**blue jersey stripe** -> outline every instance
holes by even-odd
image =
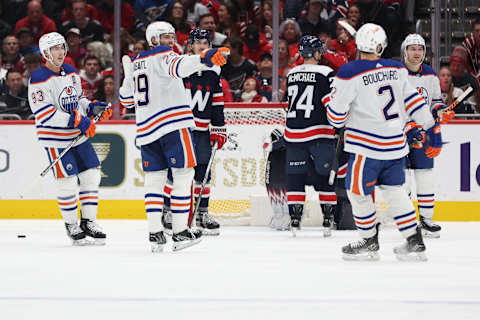
[[[159,129],[163,127],[172,123],[181,122],[179,121],[184,121],[193,120],[193,117],[185,117],[187,118],[176,119],[178,120],[173,120],[163,123],[155,128],[149,132],[139,135],[137,135],[137,138],[142,138],[151,134],[155,132]]]
[[[34,112],[35,116],[36,115],[40,113],[50,107],[54,107],[53,106],[52,104],[49,104],[41,108]]]
[[[137,127],[141,126],[147,123],[153,119],[154,118],[163,113],[170,112],[168,111],[176,110],[184,108],[189,108],[190,110],[190,107],[186,105],[179,105],[181,106],[176,106],[165,109],[158,112],[151,116],[145,120],[139,123],[137,123]]]

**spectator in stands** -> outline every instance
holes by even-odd
[[[53,20],[44,15],[41,3],[39,0],[33,0],[28,3],[27,10],[27,16],[19,20],[16,24],[14,34],[17,35],[19,30],[26,27],[31,29],[33,33],[35,43],[38,43],[40,37],[44,34],[57,31],[56,25]]]
[[[320,32],[329,30],[328,22],[320,16],[321,12],[326,8],[327,4],[327,0],[309,0],[307,6],[307,12],[305,16],[299,19],[298,23],[301,29],[302,35],[310,35],[317,36]]]
[[[265,34],[265,37],[267,41],[271,42],[271,41],[273,37],[273,28],[272,30],[273,22],[273,5],[271,0],[266,0],[262,2],[262,3],[259,21],[259,27],[261,31]]]
[[[257,74],[257,78],[259,85],[257,90],[259,94],[265,97],[268,101],[272,101],[272,80],[273,72],[272,55],[269,53],[264,53],[260,58],[258,66],[259,68],[259,73]],[[281,76],[281,74],[278,75]]]
[[[113,67],[113,46],[106,44],[102,42],[96,41],[92,42],[90,42],[86,47],[86,56],[93,56],[97,57],[100,61],[100,66],[107,69]]]
[[[355,4],[353,4],[348,8],[347,17],[352,23],[352,24],[357,31],[362,24],[362,18],[360,12],[360,8]]]
[[[193,26],[186,22],[187,17],[187,13],[181,1],[178,0],[170,4],[170,5],[167,11],[165,20],[171,24],[175,28],[176,36],[178,44],[184,48],[188,41],[189,34]]]
[[[336,39],[331,40],[328,44],[327,47],[331,50],[346,56],[348,59],[348,61],[352,61],[356,59],[356,45],[355,40],[352,35],[339,24],[338,21],[343,21],[351,25],[352,25],[350,21],[346,18],[342,18],[337,21],[336,32]]]
[[[258,28],[255,24],[252,24],[247,27],[246,31],[245,42],[243,53],[244,56],[258,64],[261,55],[271,52],[272,47],[269,43],[264,37],[264,35],[261,35]]]
[[[40,51],[34,40],[32,31],[28,28],[25,27],[20,29],[17,34],[19,43],[19,51],[22,56],[24,56],[30,53],[36,53],[40,54]]]
[[[238,15],[237,25],[238,33],[242,39],[244,38],[246,29],[247,26],[251,24],[259,24],[261,18],[260,14],[261,10],[259,3],[261,2],[257,0],[234,0],[232,3],[236,6]]]
[[[8,22],[3,19],[3,15],[5,11],[4,4],[5,1],[0,1],[0,18],[1,16],[0,21],[0,39],[2,39],[6,37],[8,35],[12,33],[12,27]]]
[[[467,63],[466,65],[467,69],[472,75],[478,79],[480,79],[480,18],[477,18],[473,24],[473,34],[462,42],[462,45],[465,49],[468,55]]]
[[[107,35],[111,33],[113,29],[114,23],[114,0],[100,0],[98,7],[98,19],[100,23],[103,27],[104,31]],[[134,13],[133,9],[129,3],[125,1],[122,1],[121,16],[120,22],[122,27],[129,32],[133,31],[134,17]]]
[[[471,86],[474,90],[474,95],[469,97],[468,102],[475,105],[476,110],[480,113],[480,95],[479,84],[478,79],[476,79],[466,70],[467,58],[467,54],[465,50],[462,46],[459,46],[454,49],[450,57],[450,69],[452,77],[452,81],[454,86],[464,90]]]
[[[28,85],[32,72],[41,66],[42,62],[42,58],[40,54],[34,53],[30,53],[26,55],[25,54],[24,61],[25,67],[25,71],[23,74],[23,83],[25,87],[28,87]]]
[[[268,102],[266,98],[262,95],[258,94],[257,89],[259,86],[258,80],[254,77],[249,77],[245,79],[243,86],[243,90],[241,94],[240,102],[250,102],[263,103]]]
[[[243,49],[244,45],[241,39],[234,37],[230,37],[225,41],[224,46],[230,49],[230,55],[228,56],[227,63],[223,66],[221,75],[227,80],[230,86],[234,100],[236,101],[239,99],[244,80],[248,77],[255,75],[257,70],[255,63],[243,56]]]
[[[284,70],[289,67],[289,66],[292,62],[291,60],[288,46],[288,42],[284,39],[279,39],[278,51],[279,57],[279,70],[278,72],[279,76],[283,74]]]
[[[134,11],[136,16],[143,16],[147,17],[146,21],[148,26],[148,23],[156,20],[165,20],[168,6],[174,1],[172,0],[135,0]]]
[[[8,70],[15,69],[23,73],[24,69],[23,57],[19,52],[19,44],[18,40],[15,36],[11,35],[4,38],[2,47],[3,51],[2,67]]]
[[[216,32],[216,24],[213,15],[209,13],[200,16],[198,23],[198,27],[202,29],[208,30],[210,33],[212,47],[218,47],[222,46],[227,37],[223,34]]]
[[[192,25],[198,25],[201,29],[205,29],[210,31],[212,35],[215,28],[212,30],[205,28],[200,25],[200,21],[201,17],[207,15],[205,14],[210,14],[213,20],[214,18],[213,16],[210,12],[208,8],[195,0],[182,0],[182,2],[187,13],[187,18],[186,22]],[[214,23],[215,25],[215,20]]]
[[[220,78],[220,79],[224,96],[224,102],[234,102],[232,92],[229,84],[227,80],[223,77]]]
[[[229,37],[233,35],[238,36],[236,26],[236,22],[238,18],[237,12],[232,4],[228,3],[225,3],[220,5],[217,13],[218,17],[218,22],[217,26],[216,31],[225,35]]]
[[[450,105],[454,101],[463,93],[463,90],[454,86],[452,80],[452,76],[450,70],[448,66],[442,66],[439,73],[440,85],[442,93],[442,97],[443,101],[446,105]],[[474,111],[471,105],[467,103],[465,104],[462,102],[457,105],[454,109],[456,114],[473,114]]]
[[[129,109],[127,109],[119,104],[115,104],[115,94],[114,77],[111,75],[106,75],[100,82],[97,91],[94,96],[94,99],[108,103],[112,103],[112,111],[120,106],[120,117],[127,113]],[[132,107],[131,112],[134,113],[134,109]]]
[[[126,55],[133,56],[133,49],[135,41],[135,40],[130,34],[130,33],[123,28],[120,28],[120,46],[121,56]],[[109,37],[109,42],[105,43],[111,55],[113,55],[114,47],[114,32],[113,29]]]
[[[83,47],[79,28],[71,28],[66,32],[65,36],[68,46],[68,50],[67,57],[71,57],[74,62],[74,65],[78,71],[83,68],[83,60],[86,55],[86,49]]]
[[[80,70],[79,75],[81,79],[82,88],[86,96],[89,100],[93,99],[97,91],[99,86],[102,79],[100,72],[100,60],[95,56],[86,56],[84,63],[84,69]]]
[[[29,106],[28,99],[28,91],[27,87],[23,85],[22,74],[17,70],[8,70],[6,77],[6,86],[7,90],[0,98],[0,113],[18,114],[22,119],[26,120],[32,113]]]
[[[149,46],[146,40],[137,40],[134,45],[134,49],[133,52],[134,56],[136,56],[140,53],[144,51],[145,51],[149,50]]]
[[[63,32],[65,33],[73,28],[76,28],[80,30],[80,37],[84,45],[92,41],[104,41],[104,29],[99,21],[91,19],[87,15],[87,5],[86,0],[72,0],[71,3],[73,19],[63,22],[62,27]]]
[[[284,0],[283,9],[283,17],[286,19],[290,19],[292,18],[298,20],[307,1],[308,0]]]
[[[67,0],[66,2],[66,6],[62,13],[61,21],[62,23],[69,20],[73,20],[74,17],[72,11],[72,0]],[[98,22],[98,10],[93,5],[89,4],[87,4],[86,9],[86,17],[87,17],[93,20],[97,20]]]
[[[287,40],[289,46],[289,50],[290,58],[294,61],[300,58],[298,50],[298,43],[302,35],[300,27],[296,21],[291,19],[287,19],[280,25],[279,30],[280,38]]]

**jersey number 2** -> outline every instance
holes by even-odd
[[[148,77],[144,74],[139,74],[136,79],[136,85],[137,92],[141,94],[141,95],[138,99],[138,106],[144,106],[149,104],[149,88]]]
[[[387,93],[389,94],[389,99],[386,105],[383,109],[383,113],[386,120],[390,120],[395,119],[399,117],[398,113],[393,113],[389,114],[389,110],[393,105],[395,101],[395,99],[392,87],[390,85],[386,85],[384,86],[383,86],[378,89],[378,93],[379,95],[383,95]]]
[[[306,85],[305,89],[298,99],[299,100],[295,100],[298,94],[298,85],[293,85],[288,87],[289,104],[289,110],[287,114],[287,118],[296,118],[296,110],[304,110],[304,118],[308,119],[311,115],[311,113],[314,109],[313,101],[313,97],[314,85]],[[292,111],[293,106],[295,106],[295,110]]]

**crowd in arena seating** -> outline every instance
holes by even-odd
[[[45,33],[56,31],[64,35],[69,47],[66,63],[73,64],[79,71],[83,88],[88,98],[115,103],[115,90],[113,78],[114,0],[69,0],[65,1],[45,0],[0,0],[0,39],[2,43],[2,54],[0,58],[0,114],[14,114],[13,119],[32,119],[28,103],[27,88],[30,75],[43,62],[38,46],[38,40]],[[148,49],[145,34],[146,26],[153,21],[168,21],[176,28],[176,43],[174,49],[177,53],[189,53],[190,49],[187,41],[190,30],[196,26],[210,31],[213,47],[225,46],[232,50],[227,63],[222,69],[222,83],[226,102],[266,102],[272,100],[273,69],[272,50],[273,1],[267,0],[124,0],[121,9],[121,55],[134,56]],[[289,70],[302,62],[297,48],[299,39],[304,35],[318,36],[328,48],[321,62],[337,70],[344,64],[356,58],[355,38],[338,22],[343,21],[355,29],[368,22],[373,22],[382,26],[387,32],[389,43],[385,56],[400,58],[400,44],[405,35],[415,31],[414,25],[405,18],[403,0],[280,0],[279,57],[279,99],[285,101],[285,77]],[[480,19],[473,24],[473,29],[462,45],[453,50],[449,65],[442,66],[439,74],[445,103],[450,103],[469,86],[473,86],[476,94],[455,109],[457,113],[480,113]],[[121,117],[132,111],[117,104]]]

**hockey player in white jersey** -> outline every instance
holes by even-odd
[[[63,63],[67,52],[67,45],[63,36],[55,32],[42,35],[39,41],[39,47],[46,63],[33,72],[28,87],[29,104],[35,116],[37,134],[40,144],[46,149],[49,161],[53,162],[66,147],[79,135],[84,135],[61,159],[52,169],[56,179],[58,204],[65,223],[67,234],[72,240],[74,245],[83,245],[93,243],[87,238],[92,238],[94,244],[104,245],[106,236],[96,222],[98,202],[98,192],[101,178],[100,173],[100,163],[89,139],[95,135],[95,125],[91,118],[104,110],[107,104],[103,102],[90,102],[82,92],[81,81],[77,71],[73,66]],[[81,221],[79,227],[77,219],[78,214],[77,201],[79,197],[81,207]],[[99,120],[104,120],[111,116],[111,110],[107,109]]]
[[[229,53],[228,48],[207,49],[199,55],[178,55],[168,46],[161,45],[161,38],[174,39],[175,29],[167,22],[153,22],[146,29],[146,39],[152,49],[141,53],[131,60],[127,57],[123,58],[125,78],[120,91],[120,100],[125,107],[136,107],[137,143],[141,148],[143,167],[145,174],[145,204],[149,227],[149,238],[153,251],[161,251],[166,242],[161,221],[163,202],[163,188],[167,179],[167,170],[171,168],[173,179],[173,189],[171,195],[172,227],[173,231],[173,250],[180,250],[200,242],[202,233],[197,230],[193,232],[188,228],[187,224],[191,203],[191,189],[196,161],[191,129],[195,127],[193,115],[189,105],[189,100],[182,79],[200,70],[206,65],[210,67],[215,65],[222,66],[226,61],[224,55]]]
[[[439,124],[435,122],[426,103],[415,88],[408,83],[408,71],[400,62],[380,58],[387,45],[386,33],[380,26],[369,23],[362,26],[357,32],[356,41],[357,48],[360,53],[360,59],[342,66],[332,82],[332,91],[326,103],[329,122],[336,127],[345,126],[345,151],[350,153],[346,182],[347,193],[352,206],[355,223],[362,239],[342,247],[343,258],[347,260],[356,260],[360,259],[379,260],[378,226],[375,207],[371,194],[375,186],[379,187],[389,206],[390,211],[399,230],[407,241],[403,244],[394,248],[394,252],[399,260],[415,259],[426,260],[425,249],[421,231],[417,224],[415,209],[403,185],[405,181],[405,157],[409,151],[405,135],[403,131],[405,120],[407,116],[413,119],[424,128],[429,139],[425,151],[428,157],[437,157],[441,150],[442,142]]]
[[[425,151],[425,147],[422,142],[414,141],[413,136],[424,133],[422,129],[417,127],[416,123],[411,119],[406,126],[408,142],[412,147],[408,156],[408,168],[412,169],[414,173],[419,213],[420,217],[420,225],[425,236],[434,237],[436,238],[440,236],[441,227],[433,222],[432,219],[434,212],[435,194],[434,181],[435,181],[433,169],[434,165],[434,159],[426,156]],[[418,34],[411,34],[406,37],[401,46],[401,53],[402,59],[408,71],[408,78],[411,85],[417,89],[420,94],[425,100],[430,109],[435,120],[440,121],[448,120],[453,114],[453,112],[442,115],[442,110],[448,108],[442,101],[440,84],[438,76],[434,70],[428,65],[423,63],[426,51],[425,40]]]

